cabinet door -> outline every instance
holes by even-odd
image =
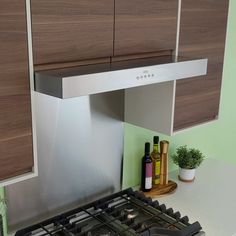
[[[114,52],[115,56],[122,55],[154,52],[164,50],[175,49],[176,39],[176,26],[178,6],[178,0],[115,0],[115,37]]]
[[[34,64],[42,64],[68,62],[97,58],[110,57],[113,52],[113,37],[114,15],[114,0],[101,0],[97,1],[85,0],[32,0],[31,3],[32,12],[33,42]]]
[[[224,53],[226,29],[227,24],[228,6],[228,0],[217,0],[213,1],[209,0],[182,0],[182,7],[181,20],[179,54],[181,56],[199,58],[208,58],[208,74],[198,81],[196,78],[178,81],[176,87],[176,98],[175,107],[174,128],[175,131],[181,129],[205,122],[213,120],[218,117],[222,76]]]
[[[32,147],[31,120],[30,97],[28,66],[27,38],[26,27],[25,1],[21,0],[0,0],[0,73],[0,154],[0,181],[12,177],[31,171],[33,166]]]

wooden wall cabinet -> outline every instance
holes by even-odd
[[[226,30],[227,26],[228,7],[229,1],[227,0],[217,0],[213,1],[209,0],[200,0],[196,2],[195,0],[182,0],[181,26],[180,31],[179,55],[185,57],[191,57],[195,58],[204,57],[208,58],[208,74],[202,79],[194,78],[186,80],[177,81],[176,88],[175,110],[174,119],[174,130],[180,130],[198,124],[217,119],[218,118],[221,88],[224,54]]]
[[[151,53],[166,50],[175,50],[176,44],[176,30],[177,26],[178,4],[178,0],[128,0],[115,0],[115,26],[114,49],[114,56],[118,56],[143,53]]]
[[[33,44],[34,63],[35,65],[60,63],[80,61],[89,59],[104,58],[108,58],[112,56],[113,52],[113,37],[114,15],[114,0],[101,0],[97,1],[85,0],[31,0],[32,18]]]
[[[19,0],[0,0],[0,73],[0,155],[0,185],[3,180],[13,178],[19,175],[31,172],[34,164],[33,161],[32,140],[31,119],[30,87],[29,82],[28,54],[27,43],[26,19],[25,6],[25,1]]]
[[[132,0],[128,1],[124,0],[102,0],[98,1],[80,0],[71,0],[67,1],[63,0],[56,0],[52,1],[44,0],[32,0],[32,19],[33,39],[34,61],[35,67],[39,68],[39,65],[69,63],[94,59],[109,58],[116,56],[126,56],[131,54],[150,53],[175,49],[178,4],[178,0]],[[55,67],[63,67],[63,65],[55,65]]]

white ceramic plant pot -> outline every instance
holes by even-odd
[[[181,181],[188,182],[192,182],[195,178],[195,173],[196,169],[187,169],[179,168],[179,178]]]

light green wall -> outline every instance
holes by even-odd
[[[3,216],[4,220],[4,234],[7,235],[6,232],[6,216],[5,218],[6,214],[4,205],[0,202],[0,215],[1,213],[4,217]],[[4,192],[3,188],[0,188],[0,199],[4,199]]]
[[[236,164],[236,153],[233,151],[236,146],[236,0],[231,0],[230,7],[226,47],[222,92],[220,113],[220,117],[218,121],[206,125],[195,127],[172,137],[166,136],[159,134],[161,139],[169,140],[171,144],[170,149],[171,154],[177,146],[185,144],[189,146],[198,148],[208,157],[223,159],[229,162]],[[124,160],[123,183],[123,188],[138,185],[140,180],[141,158],[143,154],[144,142],[148,141],[152,143],[152,135],[158,134],[151,131],[128,124],[125,124],[125,145]],[[177,167],[170,162],[170,169],[173,169]]]

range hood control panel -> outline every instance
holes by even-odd
[[[143,74],[137,76],[136,79],[139,80],[153,78],[154,76],[154,74],[149,72],[150,71],[145,70],[144,72],[143,70]]]

